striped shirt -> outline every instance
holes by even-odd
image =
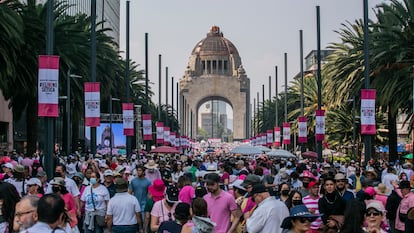
[[[317,199],[312,199],[310,195],[308,195],[304,197],[302,201],[304,205],[308,208],[311,213],[312,211],[310,210],[314,210],[313,214],[320,214],[318,207],[318,202],[320,198],[319,196]],[[322,220],[320,217],[315,220],[315,221],[311,223],[311,229],[315,230],[319,229],[320,226],[322,222]]]

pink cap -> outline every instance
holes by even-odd
[[[371,197],[375,195],[376,193],[375,189],[372,187],[368,187],[363,191],[366,193],[370,196],[371,196]]]
[[[240,175],[238,179],[243,180],[247,177],[245,176],[247,175],[243,174],[241,175]]]

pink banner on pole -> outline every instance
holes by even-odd
[[[163,144],[164,142],[164,126],[163,122],[156,122],[156,143],[159,144]]]
[[[303,116],[299,116],[301,117],[298,117],[298,129],[299,127],[298,134],[298,142],[301,143],[307,143],[307,117]]]
[[[100,83],[98,82],[86,82],[85,84],[84,82],[85,104],[85,126],[96,127],[100,126]]]
[[[266,133],[262,133],[260,134],[261,136],[261,144],[259,145],[266,146],[266,140],[267,138]]]
[[[151,141],[152,139],[152,125],[151,114],[142,114],[143,134],[143,139],[146,141]]]
[[[276,147],[280,147],[281,145],[281,134],[280,130],[281,131],[280,127],[274,127],[275,141],[275,145]]]
[[[325,138],[325,110],[316,110],[316,119],[315,132],[315,136],[317,141],[323,141]]]
[[[283,144],[289,145],[290,143],[290,123],[288,122],[284,122],[283,125]]]
[[[170,142],[170,127],[164,127],[164,145],[168,145]]]
[[[273,131],[271,130],[267,130],[267,146],[272,146],[273,142]]]
[[[122,104],[123,112],[123,127],[124,135],[129,136],[134,136],[134,109],[133,103],[124,103]]]
[[[170,142],[172,147],[176,147],[175,141],[176,137],[176,133],[174,132],[170,132]]]
[[[375,109],[375,107],[376,89],[364,89],[362,90],[361,91],[361,134],[366,135],[375,135],[376,133]]]
[[[39,65],[38,63],[38,116],[43,117],[58,117],[59,115],[58,111],[59,81],[59,56],[54,56],[40,55],[38,58]]]

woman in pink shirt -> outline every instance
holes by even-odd
[[[377,187],[374,188],[376,192],[374,199],[379,201],[384,205],[382,206],[386,206],[388,197],[390,193],[390,189],[383,183],[379,183]]]
[[[75,227],[78,223],[76,215],[76,206],[74,198],[71,193],[67,191],[65,184],[65,180],[63,178],[59,177],[55,177],[50,183],[51,186],[52,184],[52,190],[53,192],[58,194],[61,196],[65,203],[65,208],[67,211],[71,219],[70,224],[71,228]]]
[[[192,188],[192,183],[189,177],[184,175],[178,178],[178,181],[177,186],[179,190],[179,195],[178,197],[180,202],[184,202],[190,205],[191,205],[192,199],[196,198],[195,197],[195,191],[193,187]]]
[[[407,219],[407,214],[410,209],[414,207],[414,194],[411,190],[410,182],[408,181],[401,181],[399,185],[399,187],[394,181],[393,183],[394,189],[397,193],[398,195],[402,197],[402,199],[399,206],[397,210],[396,216],[395,229],[404,232],[405,230],[405,222]]]

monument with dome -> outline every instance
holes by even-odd
[[[224,101],[232,107],[233,111],[233,140],[242,140],[250,136],[250,81],[242,65],[241,58],[236,48],[233,43],[224,37],[218,26],[212,26],[206,37],[196,44],[191,53],[187,67],[183,76],[179,81],[179,115],[181,134],[189,136],[193,138],[197,135],[198,112],[202,104],[208,101],[217,100]]]

